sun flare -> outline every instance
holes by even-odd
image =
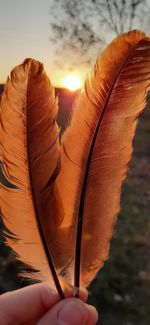
[[[68,75],[68,76],[64,78],[63,82],[63,86],[68,89],[72,91],[74,91],[81,88],[82,82],[81,84],[81,80],[78,76],[72,75]]]

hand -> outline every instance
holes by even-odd
[[[28,287],[4,294],[0,296],[0,324],[5,325],[71,325],[92,325],[96,324],[97,320],[97,313],[94,307],[88,305],[84,302],[79,299],[73,298],[69,298],[61,300],[59,296],[46,285],[44,284],[40,284],[34,285]],[[81,299],[86,300],[85,295],[83,294]]]

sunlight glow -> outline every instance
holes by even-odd
[[[68,75],[68,76],[64,78],[63,82],[63,86],[68,89],[72,91],[74,91],[81,88],[82,83],[80,78],[78,76],[72,75]]]

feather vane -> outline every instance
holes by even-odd
[[[86,81],[85,86],[78,99],[74,110],[75,112],[71,125],[62,138],[61,153],[61,169],[53,188],[53,217],[54,219],[57,211],[57,221],[59,233],[63,232],[59,238],[62,254],[63,262],[66,266],[63,271],[71,282],[75,280],[74,284],[78,289],[80,280],[82,285],[88,285],[102,266],[108,256],[109,246],[113,228],[119,209],[120,196],[122,183],[125,178],[128,164],[131,157],[132,149],[132,141],[135,131],[137,117],[144,107],[146,102],[146,94],[150,84],[150,39],[138,31],[134,31],[120,36],[109,45],[98,60],[92,72]],[[62,264],[59,259],[56,264]]]
[[[1,213],[3,216],[5,227],[11,230],[12,235],[6,238],[7,243],[17,254],[19,259],[39,271],[36,275],[31,273],[24,274],[25,276],[40,279],[49,279],[53,286],[52,277],[50,273],[49,264],[51,264],[51,247],[46,244],[44,227],[46,227],[48,216],[49,203],[48,202],[53,182],[59,171],[60,165],[60,156],[59,149],[58,128],[55,121],[57,112],[57,105],[53,88],[50,83],[48,78],[45,73],[42,64],[32,59],[27,59],[23,64],[15,68],[8,79],[2,99],[1,104],[1,127],[0,132],[1,140],[1,173],[3,177],[1,184]]]

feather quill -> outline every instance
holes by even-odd
[[[144,107],[146,102],[146,94],[150,84],[150,39],[140,32],[132,31],[117,38],[109,45],[98,60],[92,72],[85,82],[85,86],[78,99],[74,109],[75,113],[71,125],[62,138],[61,153],[61,170],[54,184],[51,199],[53,207],[51,211],[51,220],[54,226],[53,231],[58,239],[57,230],[59,234],[59,242],[57,242],[57,255],[61,258],[55,260],[57,267],[64,265],[62,272],[78,290],[80,281],[82,285],[88,286],[107,258],[109,249],[109,243],[112,236],[113,227],[119,210],[121,186],[125,177],[132,150],[132,141],[135,131],[137,118]],[[61,248],[61,257],[58,253]]]
[[[45,73],[42,64],[32,59],[26,59],[24,63],[13,70],[10,77],[7,82],[1,103],[1,116],[0,127],[1,149],[1,213],[5,226],[6,243],[16,252],[19,259],[33,268],[39,271],[38,273],[27,273],[23,275],[29,278],[40,280],[43,279],[48,280],[53,287],[52,274],[61,297],[63,295],[55,269],[51,254],[51,245],[47,246],[45,235],[45,229],[47,224],[49,205],[49,199],[53,182],[59,171],[60,165],[60,158],[58,132],[58,128],[56,123],[57,105],[55,98],[54,90]],[[6,232],[6,228],[10,230],[11,234]],[[53,255],[55,258],[55,252],[53,251]]]

